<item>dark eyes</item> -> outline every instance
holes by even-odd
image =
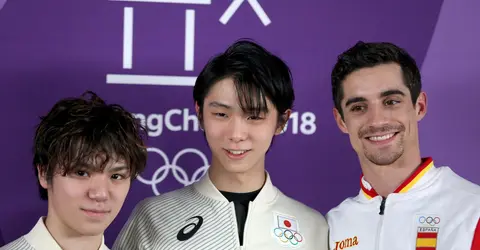
[[[121,180],[119,179],[124,179],[124,176],[119,174],[113,174],[112,177],[112,179]]]
[[[353,112],[358,112],[364,110],[365,107],[361,106],[354,106],[349,110]]]
[[[85,171],[76,171],[76,175],[84,177],[88,175],[89,174]]]
[[[75,175],[82,177],[88,177],[89,175],[87,171],[79,170],[77,171],[75,171]],[[125,178],[125,176],[121,174],[112,174],[111,178],[116,180],[120,180]]]
[[[350,111],[353,112],[359,112],[363,111],[368,107],[364,104],[360,105],[355,105],[350,108]],[[391,106],[396,105],[400,103],[401,102],[396,100],[390,99],[386,100],[384,102],[385,107],[386,106]]]
[[[387,100],[383,103],[385,103],[385,105],[394,105],[400,103],[399,101],[393,100]]]
[[[253,120],[261,120],[265,118],[258,116],[251,115],[253,116],[248,116],[248,118],[246,119]],[[221,118],[227,118],[228,116],[224,113],[213,113],[214,116]]]

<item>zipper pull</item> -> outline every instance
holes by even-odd
[[[382,197],[381,205],[380,206],[380,210],[379,214],[382,215],[384,215],[385,207],[386,198],[384,197]]]

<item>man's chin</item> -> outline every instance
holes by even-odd
[[[224,166],[225,170],[230,173],[237,173],[239,174],[247,172],[252,168],[251,165],[243,163],[232,163],[234,164],[229,164]]]
[[[374,164],[380,166],[388,166],[393,164],[399,159],[397,158],[368,158],[369,161]]]
[[[104,233],[104,232],[108,226],[103,223],[94,224],[86,222],[81,227],[76,230],[77,231],[83,235],[86,236],[96,236],[103,235]]]
[[[365,156],[367,160],[376,165],[381,166],[386,166],[394,164],[397,160],[401,157],[402,153],[396,152],[386,152],[383,150],[379,151],[374,154],[370,154],[366,153]]]

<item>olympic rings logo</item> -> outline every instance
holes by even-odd
[[[151,185],[153,193],[158,196],[160,193],[158,190],[157,185],[165,180],[171,171],[172,171],[174,177],[177,181],[185,186],[189,185],[199,180],[205,173],[208,169],[209,165],[207,157],[200,151],[196,149],[192,148],[187,148],[180,151],[174,156],[172,162],[170,163],[168,156],[161,150],[157,148],[151,147],[146,151],[155,153],[161,156],[164,161],[164,165],[159,167],[154,173],[151,179],[148,180],[139,175],[137,177],[138,180],[144,184]],[[197,155],[202,159],[203,165],[194,172],[193,176],[189,178],[185,170],[176,164],[180,157],[188,153],[192,153]]]
[[[290,242],[290,244],[294,245],[294,246],[299,244],[299,243],[303,241],[303,236],[297,232],[284,228],[283,228],[278,227],[273,230],[274,234],[282,243],[286,243]]]
[[[432,226],[436,225],[440,223],[440,218],[438,217],[433,217],[427,216],[429,217],[422,216],[420,217],[419,218],[419,223],[424,224],[426,223],[430,225],[431,226]]]

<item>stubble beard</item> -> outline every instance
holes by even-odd
[[[397,142],[393,145],[388,146],[385,148],[373,150],[369,150],[369,149],[365,147],[364,154],[367,159],[372,163],[379,166],[386,166],[390,165],[394,163],[403,155],[404,151],[403,135],[399,134],[395,135],[401,138],[396,138]]]

